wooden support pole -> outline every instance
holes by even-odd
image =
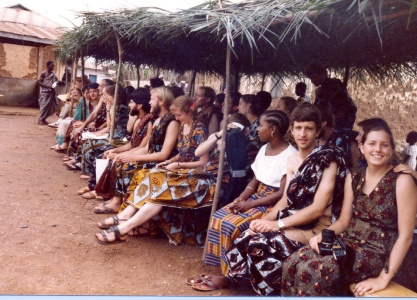
[[[225,99],[223,115],[222,135],[221,142],[218,172],[215,191],[211,212],[210,219],[210,223],[213,214],[217,209],[220,196],[224,165],[227,130],[227,120],[229,112],[228,109],[231,101],[230,97],[231,91],[231,51],[229,46],[227,46],[226,61],[226,82]],[[206,240],[203,255],[203,260],[204,262],[207,250],[208,234],[209,228],[208,226]]]
[[[112,111],[112,115],[110,132],[109,143],[111,144],[113,143],[113,139],[115,127],[116,107],[117,107],[119,84],[120,75],[121,71],[123,54],[123,50],[121,42],[119,35],[115,32],[116,39],[118,48],[119,59],[118,63],[118,67],[116,77],[116,82],[114,100]]]

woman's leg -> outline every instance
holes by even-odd
[[[147,222],[162,211],[163,206],[150,203],[147,203],[130,218],[125,222],[121,223],[118,227],[121,235],[125,235],[129,233],[133,229]],[[118,215],[119,219],[126,219],[126,217],[132,210],[131,205],[125,209]],[[105,234],[109,242],[115,241],[116,237],[114,232],[106,232]],[[96,238],[104,241],[102,235],[104,233],[98,232],[100,233],[96,233]],[[125,211],[129,209],[128,213]],[[135,207],[132,208],[136,209]]]

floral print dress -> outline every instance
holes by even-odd
[[[391,169],[386,173],[372,192],[368,195],[362,192],[363,185],[365,181],[366,169],[362,168],[352,173],[352,187],[354,195],[352,219],[348,227],[341,237],[342,241],[350,248],[348,252],[352,253],[351,257],[348,262],[348,283],[356,283],[370,278],[377,277],[383,268],[388,268],[388,262],[391,250],[398,237],[396,191],[396,180],[398,175]],[[282,295],[289,296],[331,296],[340,295],[338,288],[340,281],[340,273],[341,269],[333,256],[320,256],[309,246],[305,246],[294,253],[284,262],[282,285]]]

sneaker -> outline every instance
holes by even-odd
[[[51,127],[58,127],[59,124],[56,122],[54,123],[49,123],[48,126]]]

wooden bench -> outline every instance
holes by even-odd
[[[363,297],[417,297],[417,293],[411,290],[406,288],[403,286],[391,281],[385,289],[371,294],[366,293]],[[353,294],[353,289],[355,285],[356,284],[352,284],[348,287]]]

